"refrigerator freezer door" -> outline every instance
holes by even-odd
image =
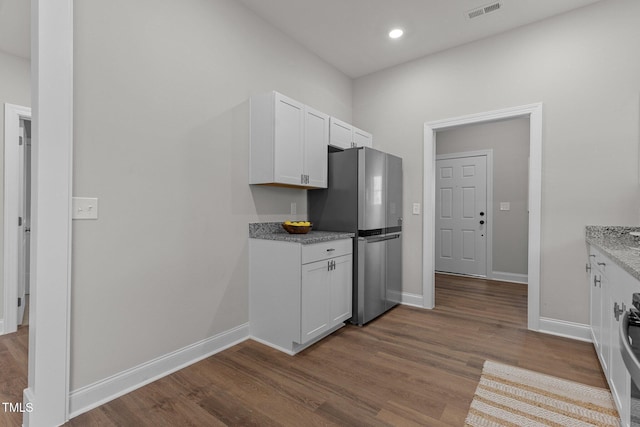
[[[401,233],[396,233],[394,238],[387,240],[386,279],[386,308],[388,309],[400,303],[402,295],[402,237]]]
[[[402,269],[401,262],[401,233],[396,233],[381,236],[358,238],[358,263],[357,306],[354,312],[357,317],[354,317],[355,323],[362,325],[372,320],[400,302],[401,294]]]
[[[383,313],[386,309],[386,291],[385,287],[386,269],[386,241],[382,239],[376,239],[358,238],[358,244],[359,266],[357,297],[358,303],[356,324],[363,325]]]
[[[386,187],[387,181],[385,176],[386,168],[386,154],[376,150],[366,148],[358,149],[358,230],[384,230],[386,223],[386,211],[387,207],[386,192]]]
[[[387,184],[386,188],[387,192],[387,201],[386,226],[387,232],[396,232],[401,230],[402,222],[403,196],[403,178],[402,159],[392,155],[386,155],[386,174]]]

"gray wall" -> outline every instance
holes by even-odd
[[[586,257],[584,227],[588,224],[637,224],[639,219],[638,170],[640,67],[640,27],[637,23],[640,15],[640,2],[633,0],[607,0],[566,14],[357,79],[354,85],[354,124],[374,133],[377,147],[403,156],[405,171],[405,192],[404,287],[406,292],[422,294],[422,216],[410,215],[412,202],[423,202],[423,126],[425,122],[543,101],[543,148],[541,282],[541,316],[579,323],[588,323],[589,292],[584,272]]]
[[[492,220],[493,232],[492,270],[499,272],[527,275],[528,215],[527,208],[528,186],[529,120],[521,118],[466,126],[438,132],[436,136],[436,154],[458,153],[486,149],[493,149],[493,216]],[[500,202],[510,202],[510,211],[499,211]]]
[[[290,202],[297,202],[300,220],[306,217],[306,193],[302,190],[248,186],[248,100],[251,94],[274,89],[324,112],[349,120],[352,112],[352,81],[232,0],[174,0],[106,1],[89,0],[74,3],[75,58],[74,67],[74,196],[99,197],[99,219],[95,221],[74,221],[71,332],[71,390],[76,389],[248,322],[248,222],[290,219]]]
[[[4,123],[4,103],[30,107],[31,105],[30,74],[30,62],[26,59],[0,51],[0,106],[2,111],[0,113],[0,141],[4,142],[4,136],[5,132]],[[4,274],[3,270],[4,242],[3,230],[4,212],[4,206],[0,211],[0,279]],[[3,168],[4,162],[4,144],[0,150],[0,206],[4,204],[4,172]],[[0,280],[0,319],[3,319],[4,301],[4,290]]]

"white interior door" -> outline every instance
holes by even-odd
[[[469,157],[436,159],[436,172],[435,259],[435,270],[437,271],[480,276],[486,276],[487,272],[486,260],[487,244],[487,155]]]
[[[23,324],[25,305],[26,276],[27,264],[27,252],[28,246],[25,233],[26,227],[25,220],[27,208],[26,185],[26,174],[29,169],[25,167],[26,163],[25,149],[27,140],[27,135],[24,120],[20,120],[20,127],[18,155],[18,233],[18,296],[18,308],[17,325]]]

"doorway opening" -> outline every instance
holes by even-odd
[[[436,132],[452,129],[471,124],[487,123],[514,118],[529,118],[529,156],[527,205],[528,209],[527,246],[528,317],[527,321],[529,330],[538,330],[540,319],[540,237],[541,218],[542,110],[542,103],[533,104],[425,123],[424,176],[424,196],[425,212],[423,228],[423,307],[432,309],[435,305],[435,237],[433,232],[435,228],[436,184]]]
[[[3,316],[3,333],[11,333],[17,331],[18,326],[24,323],[29,291],[31,199],[31,108],[9,104],[5,104],[4,165],[4,214],[3,223],[4,250],[3,263],[4,270],[3,279],[4,299]]]

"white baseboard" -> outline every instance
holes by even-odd
[[[401,303],[401,304],[420,308],[424,308],[423,300],[424,301],[423,295],[415,294],[411,293],[403,292],[400,299]]]
[[[4,320],[2,319],[0,319],[0,335],[3,335],[4,333]]]
[[[571,322],[548,318],[540,317],[539,322],[539,332],[545,333],[558,336],[570,338],[586,342],[592,342],[591,335],[591,329],[589,325]]]
[[[491,280],[510,282],[528,284],[528,275],[526,274],[510,273],[506,272],[494,271],[491,274]]]
[[[72,418],[154,381],[239,343],[249,338],[249,323],[237,327],[152,360],[71,392],[69,398],[69,416]]]

